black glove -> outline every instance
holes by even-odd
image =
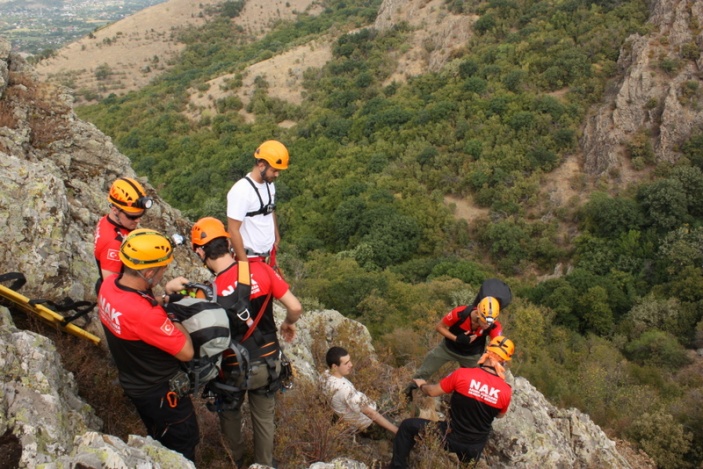
[[[167,312],[167,315],[170,321],[174,323],[180,323],[181,321],[176,315],[170,312]]]
[[[177,293],[173,293],[168,295],[163,295],[168,299],[163,306],[170,320],[174,323],[189,319],[193,313],[185,306],[178,304],[179,301],[184,298],[184,295]]]
[[[456,339],[456,343],[467,345],[471,343],[471,336],[462,333],[457,335]]]
[[[411,401],[412,399],[412,392],[418,388],[417,384],[413,381],[405,388],[403,392],[407,399]]]

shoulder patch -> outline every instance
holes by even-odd
[[[172,323],[170,319],[166,318],[164,322],[160,328],[165,334],[169,336],[173,334],[175,327],[173,323]]]

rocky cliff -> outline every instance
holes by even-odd
[[[68,295],[76,299],[94,299],[92,288],[97,272],[92,256],[92,230],[107,206],[105,195],[111,181],[119,175],[135,176],[127,159],[116,150],[108,137],[74,115],[71,98],[62,88],[40,81],[21,59],[9,53],[9,45],[0,39],[0,223],[4,224],[0,271],[21,271],[29,278],[24,294],[56,300]],[[41,335],[17,329],[5,307],[0,309],[0,459],[2,467],[193,467],[189,462],[150,439],[132,434],[127,441],[101,433],[102,424],[91,408],[80,396],[73,376],[65,370],[52,342]],[[517,378],[513,408],[508,417],[498,423],[486,453],[485,465],[496,468],[573,467],[631,467],[603,432],[582,412],[554,408],[525,379]],[[297,341],[289,350],[301,380],[317,378],[313,349],[328,346],[342,325],[372,351],[370,336],[365,327],[332,311],[305,312]],[[189,222],[157,196],[152,186],[145,185],[158,202],[141,224],[168,233],[189,233]],[[169,275],[182,274],[201,281],[205,276],[186,249],[178,250]],[[318,469],[337,467],[366,467],[358,462],[338,460],[312,465]]]
[[[701,70],[703,66],[703,2],[687,0],[653,0],[650,4],[650,16],[651,34],[630,36],[621,50],[618,65],[621,77],[605,96],[604,103],[594,111],[586,123],[582,140],[585,170],[592,174],[599,174],[611,169],[619,169],[629,164],[628,145],[649,146],[652,160],[674,162],[679,156],[679,146],[690,137],[692,130],[703,129],[703,110],[700,105],[703,95],[703,88]]]

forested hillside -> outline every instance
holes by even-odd
[[[703,346],[703,205],[697,197],[703,192],[703,132],[698,128],[681,147],[675,163],[657,159],[648,135],[627,144],[627,163],[637,177],[626,184],[615,171],[554,181],[554,174],[565,160],[580,157],[579,138],[591,106],[599,102],[618,73],[617,60],[632,33],[648,34],[648,4],[643,0],[488,1],[458,0],[445,3],[446,14],[464,14],[472,22],[473,37],[457,47],[441,71],[408,77],[404,83],[390,80],[412,28],[401,23],[383,33],[371,28],[381,2],[328,0],[319,16],[300,15],[296,22],[281,22],[263,39],[251,43],[229,20],[242,4],[228,1],[207,26],[182,33],[187,48],[172,70],[148,87],[123,97],[112,96],[78,113],[108,134],[166,200],[193,219],[206,215],[225,218],[225,195],[230,186],[252,167],[252,152],[261,141],[275,137],[290,148],[291,166],[279,179],[277,209],[283,238],[280,260],[287,279],[308,307],[333,308],[368,325],[379,347],[390,349],[399,366],[419,360],[438,338],[433,324],[453,306],[471,300],[483,279],[498,275],[511,284],[518,300],[500,316],[518,350],[512,371],[525,377],[559,406],[577,406],[615,436],[632,440],[666,468],[698,467],[703,459],[703,377],[701,360],[694,350]],[[260,75],[246,111],[256,117],[251,123],[239,112],[245,104],[235,95],[247,66],[334,32],[333,57],[324,67],[304,71],[304,99],[300,105],[269,97],[267,77]],[[207,81],[224,74],[234,74],[214,113],[205,113],[194,123],[187,115],[190,89],[208,93]],[[675,60],[652,60],[653,73],[671,73],[688,61],[701,61],[701,49],[694,43]],[[446,196],[474,204],[489,214],[468,222],[455,216]],[[543,189],[551,183],[565,186],[578,195],[566,201],[552,200]],[[700,78],[687,82],[682,99],[701,107]],[[691,15],[690,30],[700,35],[700,25]]]

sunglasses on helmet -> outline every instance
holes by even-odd
[[[121,209],[122,208],[117,207],[120,212],[124,214],[127,219],[134,221],[138,220],[141,218],[146,214],[143,211],[141,214],[135,215],[130,214]]]

